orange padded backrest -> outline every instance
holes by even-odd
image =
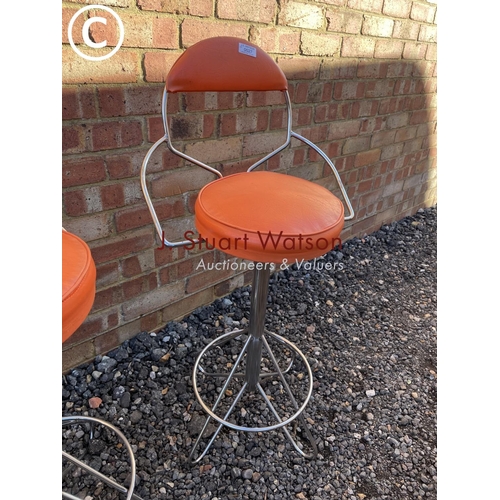
[[[247,41],[232,37],[215,37],[198,42],[186,50],[173,65],[167,77],[166,88],[168,92],[241,91],[258,91],[287,90],[287,80],[284,74],[271,57],[257,46]]]

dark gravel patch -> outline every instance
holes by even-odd
[[[320,263],[330,263],[332,270],[293,268],[275,273],[271,279],[267,328],[296,343],[310,361],[314,376],[314,393],[305,411],[320,452],[316,460],[301,459],[279,429],[259,435],[224,429],[201,464],[192,467],[185,462],[203,414],[192,389],[191,374],[197,354],[215,336],[247,324],[249,309],[249,287],[242,288],[206,307],[199,308],[181,322],[170,322],[157,335],[142,332],[114,351],[72,371],[63,378],[63,415],[87,414],[105,419],[122,430],[134,448],[138,477],[137,494],[146,499],[218,500],[233,499],[338,499],[363,500],[436,499],[436,248],[437,208],[431,208],[384,227],[370,235],[345,242],[341,251],[331,251]],[[91,445],[93,463],[105,471],[116,468],[115,477],[124,479],[128,473],[117,448],[108,449],[97,442]],[[80,498],[109,499],[120,497],[113,491],[87,482],[71,470],[65,480],[68,487],[80,480]],[[63,440],[67,448],[81,447],[72,436]],[[103,399],[98,409],[91,409],[89,400],[94,397]]]

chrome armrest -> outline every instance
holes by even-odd
[[[323,151],[315,144],[299,134],[298,134],[291,130],[291,136],[303,142],[310,147],[316,151],[326,162],[330,167],[335,176],[343,197],[344,201],[348,208],[349,212],[349,216],[344,216],[344,220],[350,220],[354,218],[354,211],[351,203],[341,179],[339,174],[333,163]]]

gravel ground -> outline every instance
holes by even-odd
[[[233,499],[338,499],[361,500],[436,499],[436,463],[436,247],[437,209],[431,208],[386,226],[362,239],[355,238],[343,243],[342,251],[332,251],[312,269],[293,267],[272,275],[268,305],[267,328],[298,344],[313,368],[314,391],[305,413],[320,452],[315,460],[301,458],[280,430],[257,434],[223,429],[208,454],[195,466],[185,462],[204,415],[193,393],[191,373],[198,352],[218,334],[246,325],[249,313],[249,287],[244,287],[206,307],[200,308],[180,322],[170,322],[158,334],[141,333],[114,351],[63,376],[63,415],[94,415],[118,426],[130,441],[136,457],[137,479],[136,493],[144,499],[218,500]],[[98,435],[86,448],[77,429],[62,429],[65,449],[85,451],[93,465],[123,481],[128,471],[119,447],[105,445],[105,433]],[[80,489],[78,496],[87,500],[119,498],[118,494],[70,468],[63,481],[69,491]],[[252,397],[245,407],[235,409],[235,420],[248,423],[253,417],[249,407],[258,404],[264,419],[269,411]],[[219,351],[214,363],[230,364],[235,352],[232,342]],[[270,381],[266,388],[281,409],[280,383]],[[203,394],[208,398],[215,396],[218,383],[204,386]],[[301,384],[300,365],[296,376],[292,374],[291,383]],[[290,427],[300,439],[302,429]]]

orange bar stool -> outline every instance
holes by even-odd
[[[194,363],[193,386],[197,400],[208,416],[192,448],[189,458],[193,463],[199,462],[206,454],[222,428],[258,433],[281,429],[299,454],[305,457],[316,457],[316,444],[304,416],[304,410],[312,394],[313,384],[312,370],[305,355],[289,340],[265,328],[268,287],[272,271],[295,262],[320,257],[339,243],[339,236],[345,221],[354,217],[354,212],[339,175],[332,162],[318,146],[292,130],[292,115],[287,79],[273,59],[255,44],[233,37],[217,37],[201,41],[187,49],[174,64],[168,75],[163,96],[162,108],[164,135],[148,151],[141,168],[141,186],[157,232],[165,247],[190,246],[204,241],[230,255],[251,262],[254,270],[248,327],[223,334],[206,345]],[[177,149],[172,143],[167,114],[168,94],[179,92],[241,92],[245,91],[282,92],[287,112],[287,127],[282,144],[249,167],[247,171],[223,177],[217,169]],[[148,191],[147,165],[154,151],[163,143],[176,155],[214,174],[217,178],[200,189],[195,205],[195,225],[199,234],[198,239],[172,242],[166,238]],[[256,169],[289,145],[293,137],[314,150],[332,170],[349,213],[345,215],[343,202],[327,189],[313,182],[282,173]],[[196,452],[205,433],[213,420],[219,424],[201,454]],[[309,441],[311,452],[304,451],[304,445],[297,440],[297,423],[301,424],[299,435]],[[290,432],[286,426],[293,423],[296,432]],[[250,414],[249,407],[258,409]],[[240,349],[234,348],[238,340]]]
[[[93,304],[95,295],[96,269],[89,247],[82,239],[71,233],[63,230],[62,235],[62,337],[63,343],[74,333],[87,317]],[[125,447],[129,459],[131,471],[131,479],[128,488],[118,483],[112,478],[108,477],[91,467],[86,463],[63,450],[62,455],[64,459],[80,468],[110,486],[127,495],[126,499],[141,499],[133,493],[135,485],[135,461],[132,449],[128,441],[122,432],[114,426],[100,419],[91,416],[62,416],[62,427],[74,425],[88,426],[90,430],[90,439],[93,440],[96,427],[104,427],[108,433],[114,434]],[[62,498],[74,500],[81,500],[69,492],[62,491]]]

